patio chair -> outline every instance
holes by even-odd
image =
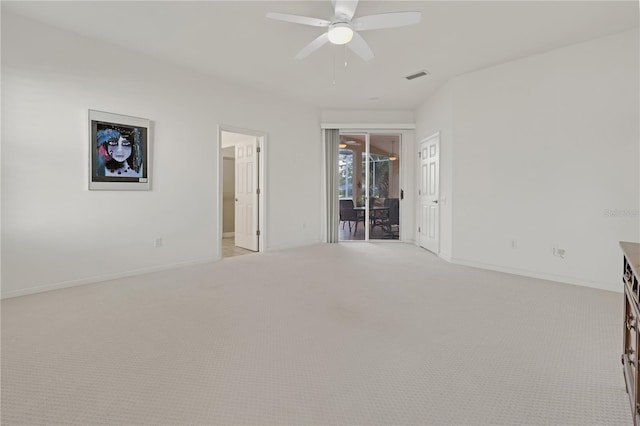
[[[354,204],[352,199],[339,199],[340,205],[340,220],[344,228],[345,223],[349,223],[349,231],[352,232],[352,222],[355,222],[355,227],[353,231],[354,235],[355,235],[359,221],[364,221],[363,215],[358,211],[354,209]]]

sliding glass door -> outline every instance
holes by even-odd
[[[340,212],[339,237],[340,241],[355,240],[399,239],[400,230],[400,202],[401,194],[399,178],[400,164],[399,153],[401,140],[399,134],[341,134],[338,158]]]

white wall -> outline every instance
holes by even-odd
[[[412,124],[415,122],[414,111],[400,110],[321,110],[321,117],[322,123],[339,123],[362,124]]]
[[[452,257],[455,262],[619,291],[620,261],[619,240],[639,241],[638,211],[639,205],[639,182],[638,31],[634,30],[553,51],[461,76],[451,81],[452,124],[452,184],[454,200],[452,215]],[[433,104],[433,99],[420,109],[418,121],[428,128]],[[554,256],[551,251],[554,243],[567,251],[564,259]],[[517,240],[517,248],[511,248],[511,240]]]
[[[6,297],[219,258],[217,249],[218,179],[217,124],[267,132],[266,146],[267,250],[320,242],[320,202],[316,189],[321,179],[320,112],[307,106],[235,86],[90,39],[2,13],[2,296]],[[88,147],[87,109],[95,109],[152,119],[154,129],[152,190],[148,192],[87,191]],[[162,236],[163,248],[154,248],[153,241]],[[304,206],[304,214],[295,213],[299,206]]]

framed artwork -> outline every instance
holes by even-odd
[[[90,153],[89,158],[89,190],[150,190],[150,178],[151,158],[150,154],[151,136],[150,120],[93,110],[89,110]]]

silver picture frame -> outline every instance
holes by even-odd
[[[151,154],[152,136],[151,121],[147,119],[106,112],[88,109],[89,135],[89,190],[151,190]]]

